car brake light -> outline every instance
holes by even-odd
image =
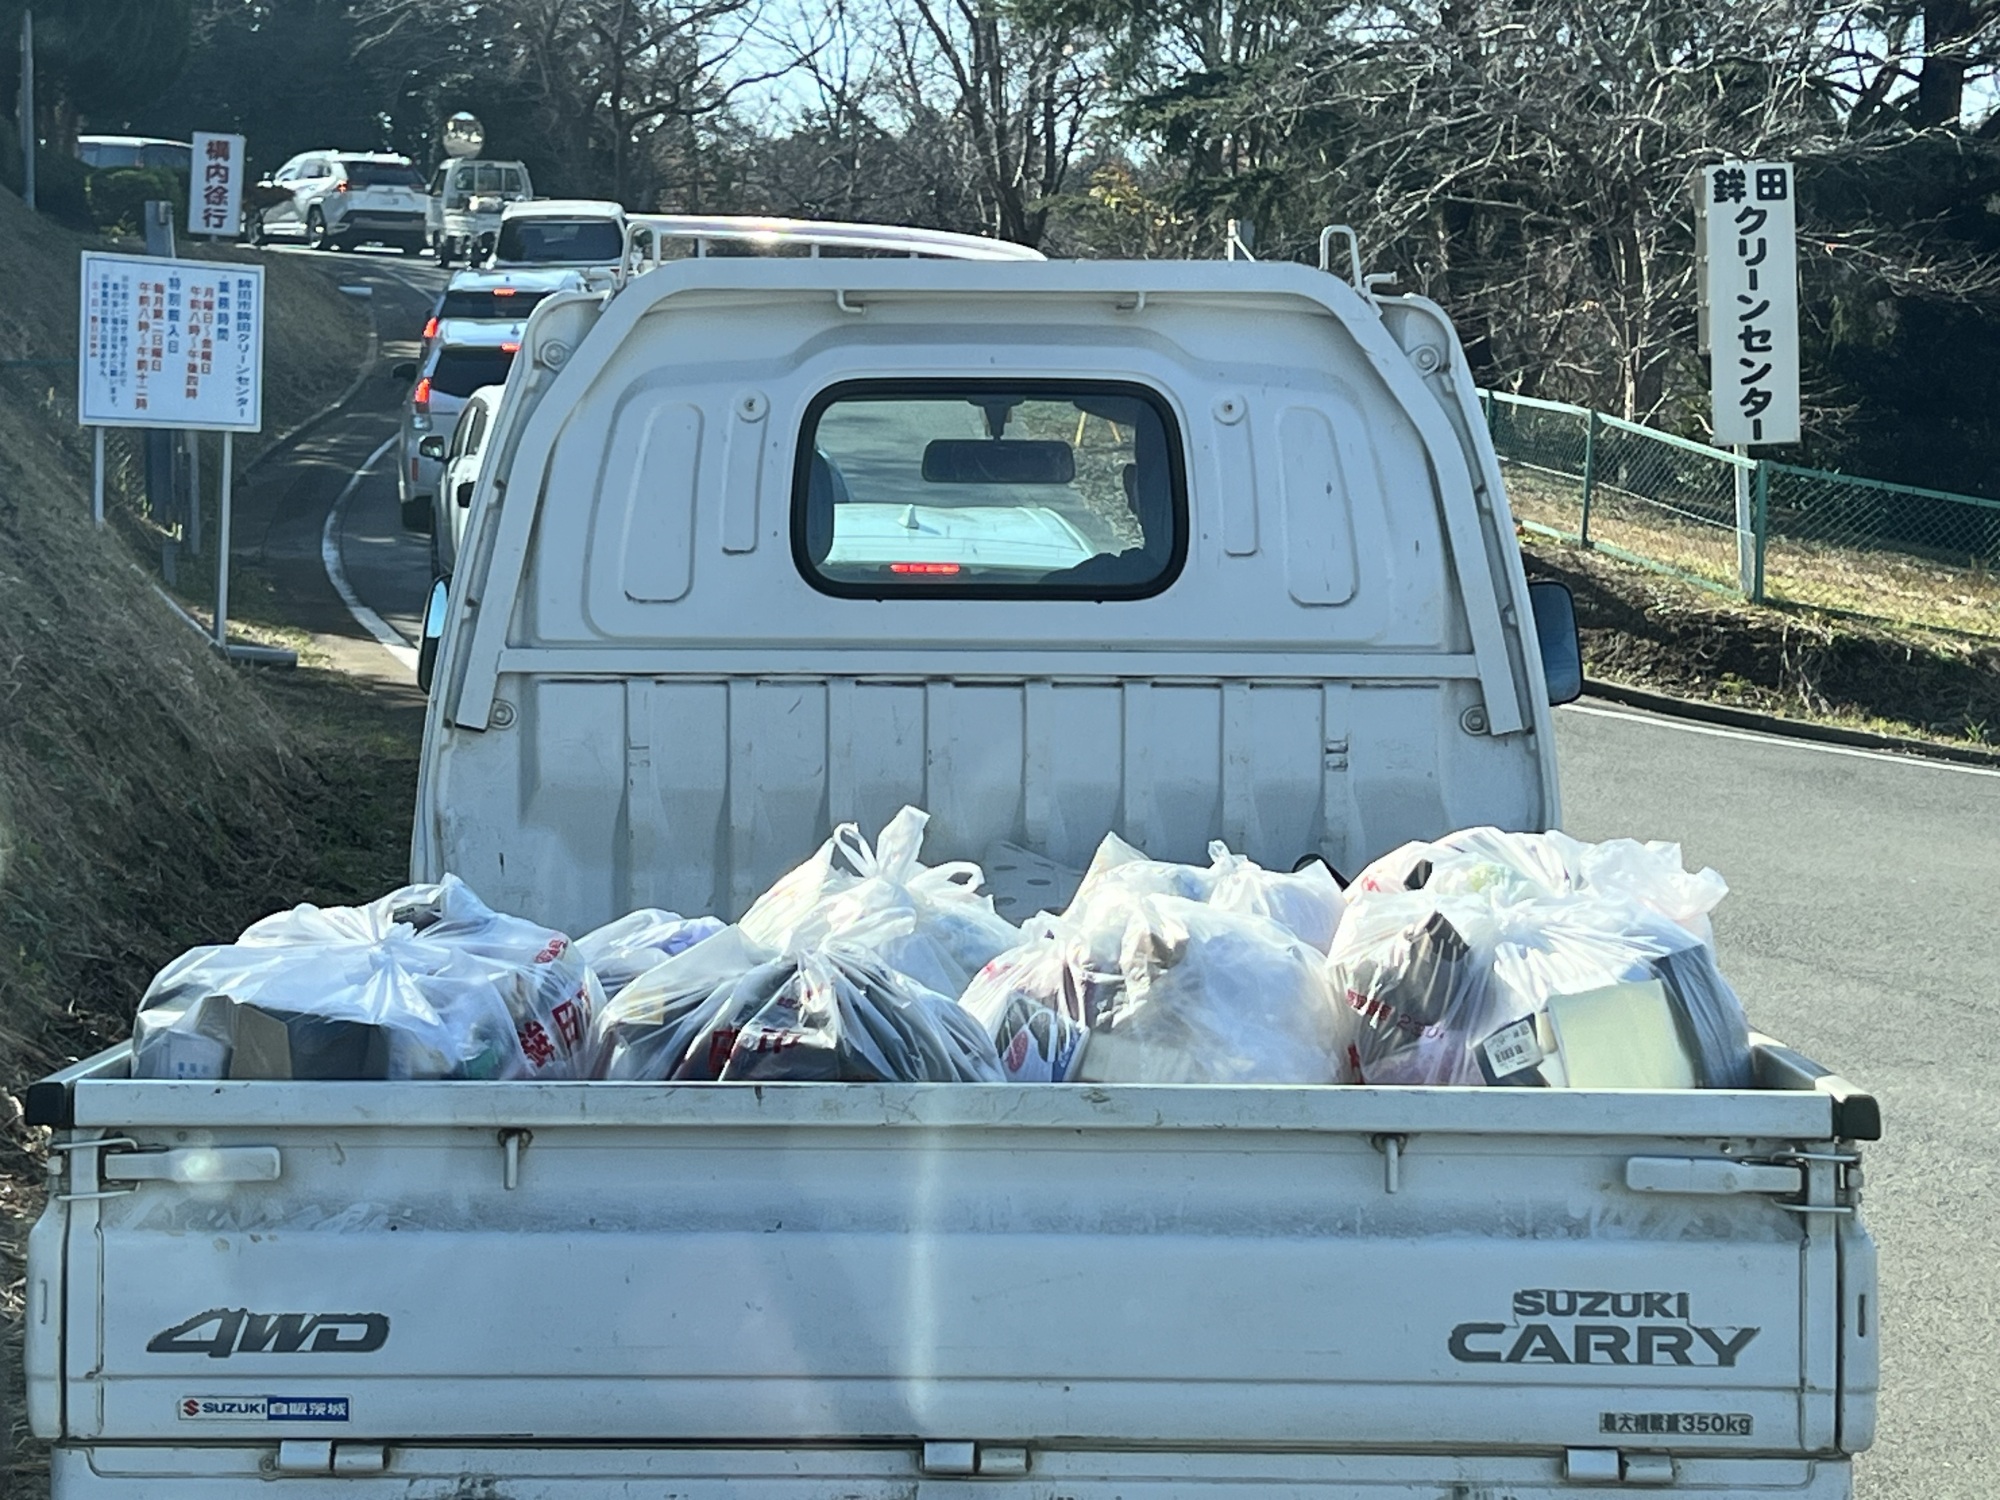
[[[497,287],[492,289],[492,295],[497,298],[502,297],[511,297],[517,294],[517,289],[509,287]]]
[[[427,322],[423,330],[422,338],[426,340],[434,338],[437,334],[440,322],[439,317],[433,316]]]
[[[350,184],[344,180],[336,184],[335,190],[340,193],[346,193],[350,191]]]
[[[427,376],[417,382],[413,392],[413,406],[418,413],[428,413],[433,381]]]
[[[893,574],[954,575],[960,571],[960,565],[952,562],[899,562],[890,564],[890,570]]]
[[[519,342],[504,342],[501,346],[501,352],[508,354],[513,354],[518,353],[520,346]]]

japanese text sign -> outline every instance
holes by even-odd
[[[1800,439],[1797,261],[1792,167],[1789,163],[1731,162],[1705,169],[1703,191],[1705,225],[1706,307],[1711,361],[1713,440],[1724,445],[1794,443]]]
[[[244,161],[244,136],[195,132],[192,141],[192,164],[187,224],[190,234],[234,238],[240,233]]]
[[[264,272],[261,266],[84,252],[79,339],[79,412],[82,425],[244,431],[260,431],[264,334]]]

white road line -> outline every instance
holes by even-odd
[[[1690,722],[1644,714],[1572,703],[1561,706],[1565,711],[1603,718],[1621,720],[1674,731],[1747,742],[1761,745],[1876,761],[1904,767],[1929,769],[2000,779],[2000,769],[1977,766],[1908,754],[1901,754],[1837,745]]]
[[[378,614],[361,601],[347,578],[341,556],[340,537],[347,503],[375,463],[398,442],[393,434],[368,456],[349,479],[329,511],[322,535],[322,561],[326,575],[352,617],[406,670],[415,676],[419,653]]]

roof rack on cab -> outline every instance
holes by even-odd
[[[668,241],[693,242],[695,259],[708,256],[712,244],[745,244],[777,253],[794,246],[813,258],[826,249],[913,257],[987,261],[1041,261],[1047,258],[1031,247],[976,235],[901,226],[739,216],[633,215],[627,221],[625,254],[616,285],[663,262],[662,248]]]

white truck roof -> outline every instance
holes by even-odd
[[[511,202],[502,209],[502,219],[530,217],[608,217],[622,219],[627,215],[623,205],[613,200],[540,198]]]

